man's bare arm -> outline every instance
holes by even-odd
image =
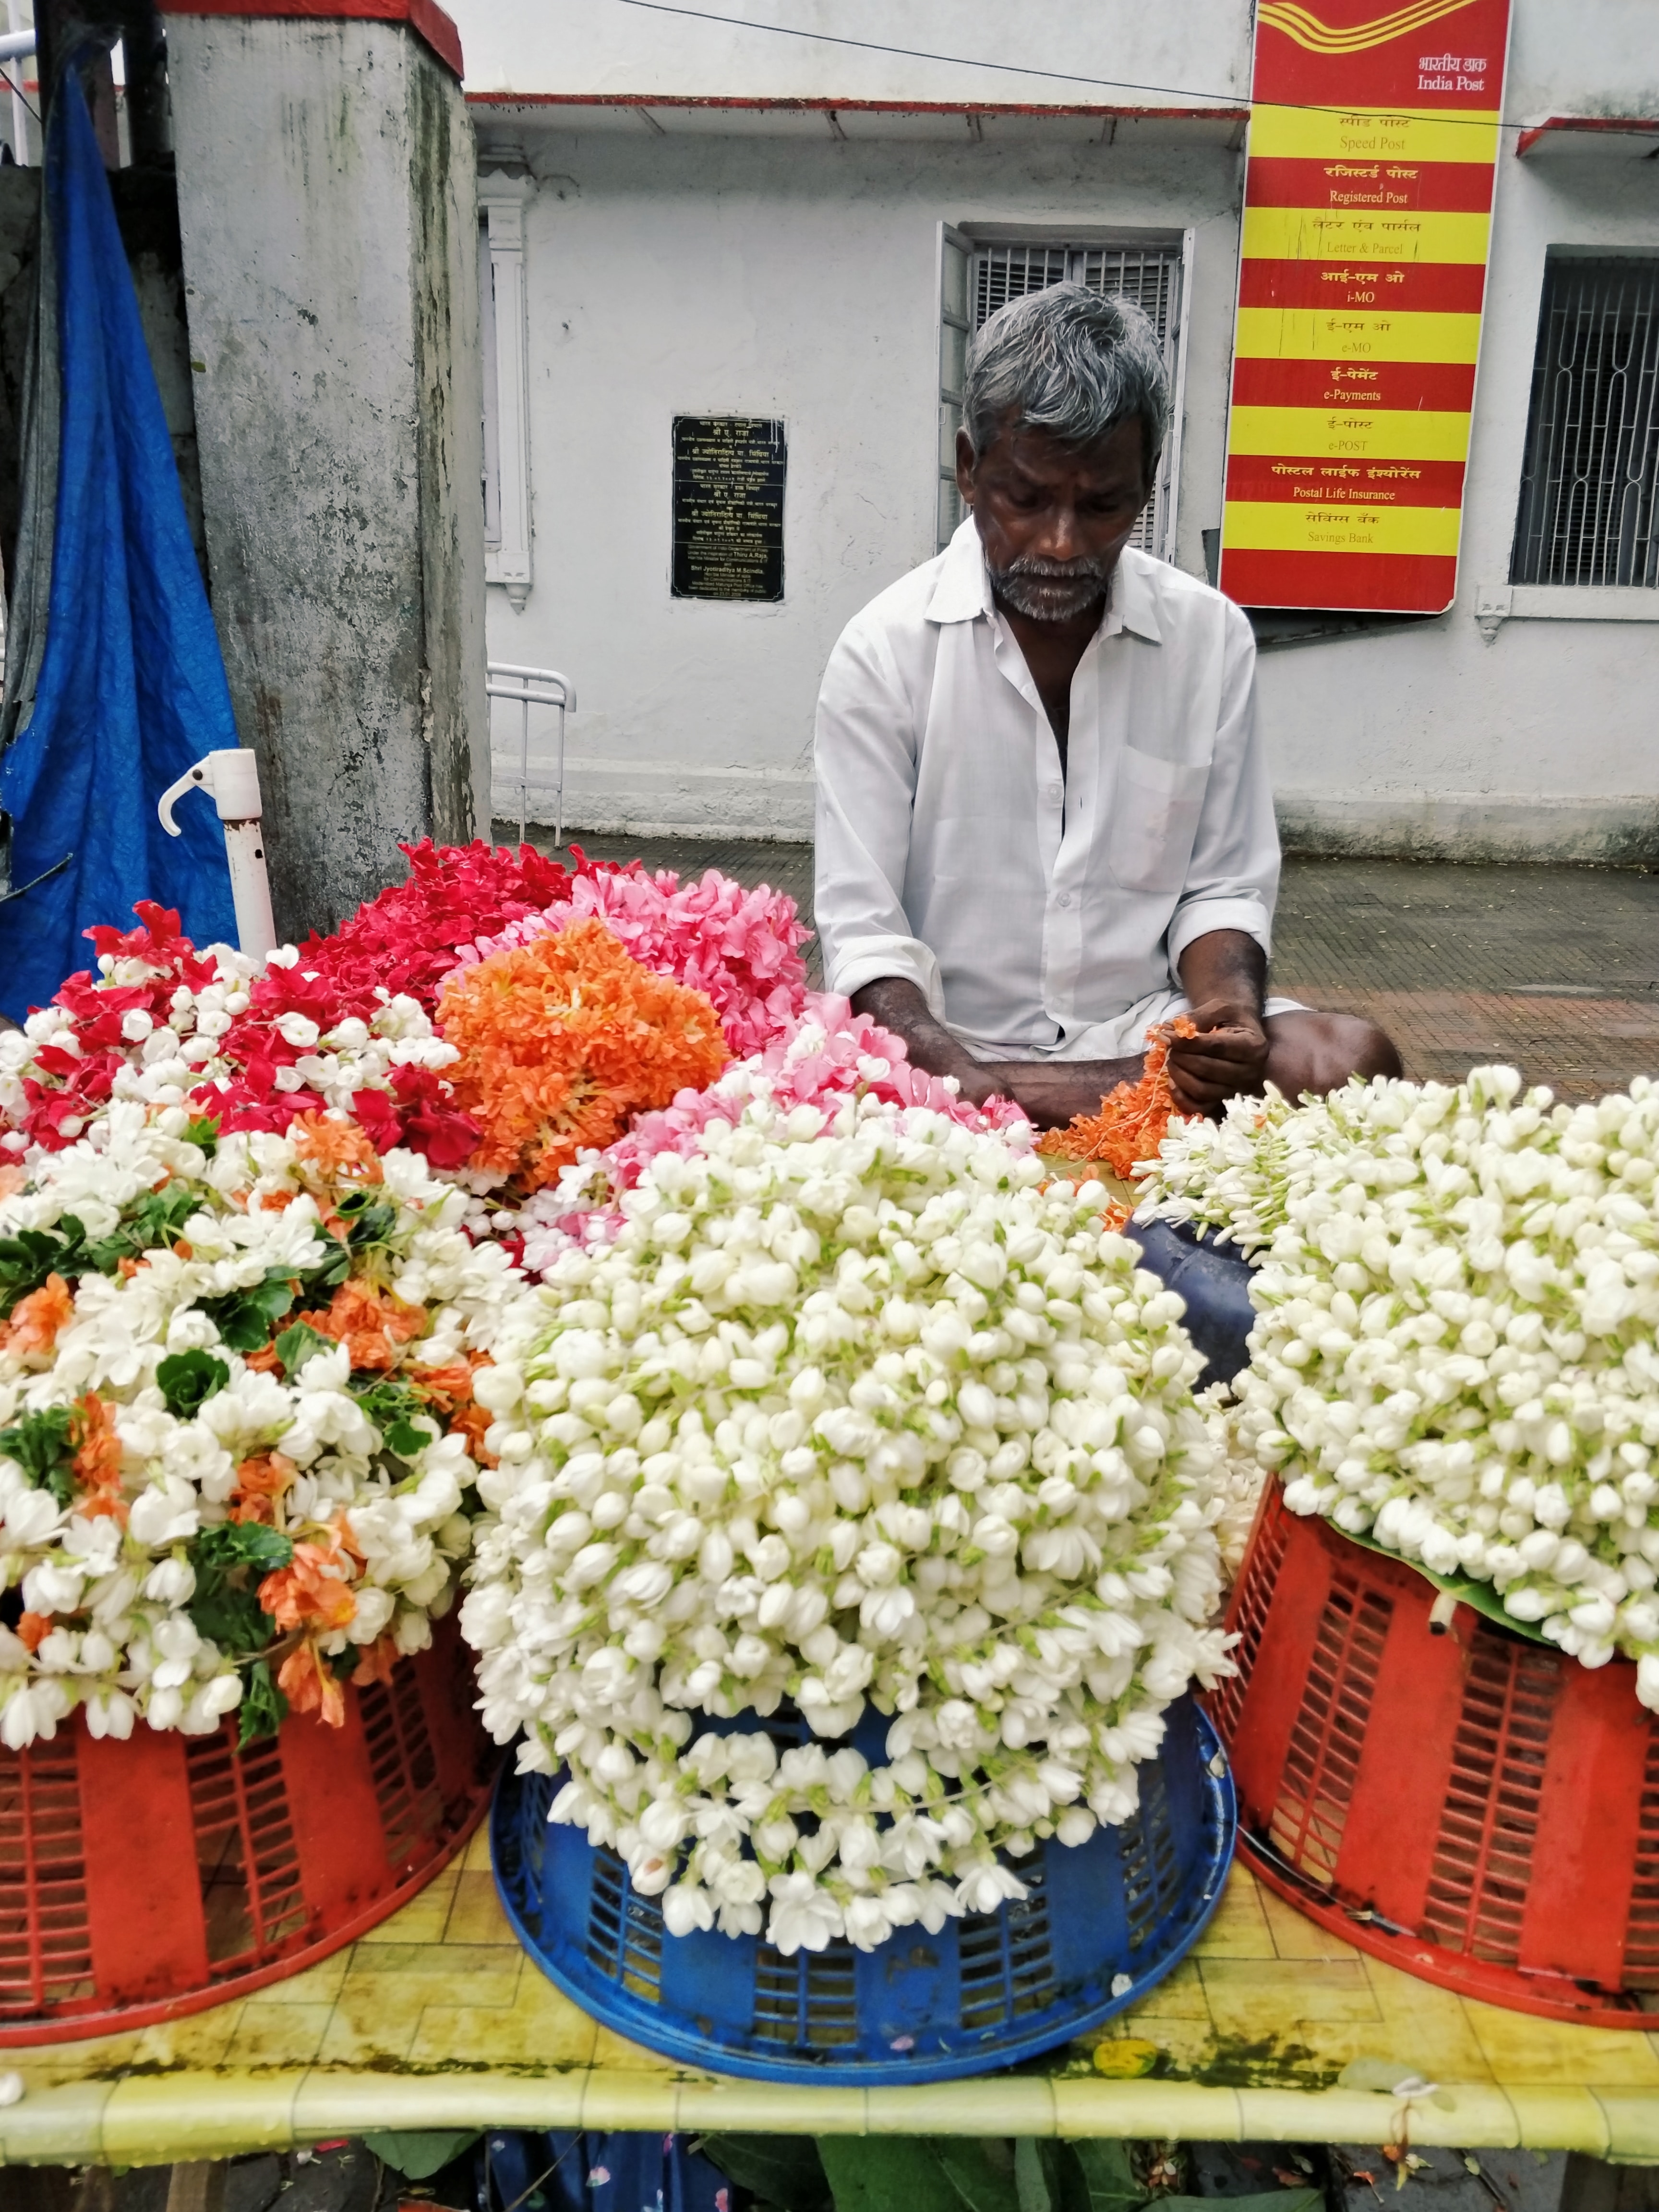
[[[1142,1071],[1142,1057],[1085,1062],[983,1062],[975,1060],[928,1009],[923,992],[909,980],[884,977],[865,986],[852,995],[854,1009],[903,1039],[912,1062],[929,1073],[956,1078],[963,1097],[976,1104],[995,1094],[1012,1098],[1037,1128],[1061,1127],[1079,1114],[1096,1115],[1103,1097],[1120,1083],[1137,1081]]]
[[[1263,1018],[1267,969],[1266,955],[1258,941],[1245,932],[1222,930],[1195,939],[1182,954],[1178,967],[1199,1035],[1172,1042],[1168,1069],[1176,1103],[1188,1112],[1214,1113],[1229,1096],[1260,1093],[1267,1071],[1268,1042]]]

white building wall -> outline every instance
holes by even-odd
[[[1212,395],[1225,387],[1237,246],[1237,158],[1206,125],[1163,125],[1162,142],[1123,147],[1074,142],[1047,123],[1010,147],[919,141],[831,140],[820,118],[812,137],[653,136],[636,123],[570,135],[530,128],[522,141],[540,185],[526,216],[535,580],[521,616],[491,592],[491,658],[559,668],[574,680],[581,710],[569,720],[566,819],[589,828],[714,827],[796,837],[811,828],[811,726],[819,675],[837,633],[869,597],[934,551],[938,422],[938,234],[940,221],[1194,230],[1194,278],[1188,387],[1208,397],[1188,426],[1178,526],[1182,564],[1203,573],[1201,532],[1219,516],[1224,422]],[[777,416],[787,427],[784,602],[777,606],[675,599],[670,596],[670,425],[675,414]],[[509,742],[513,709],[497,725]]]
[[[1240,102],[1249,79],[1249,12],[1243,0],[1199,0],[1176,10],[1110,0],[1081,15],[1066,0],[920,0],[898,18],[875,0],[793,1],[766,11],[778,21],[972,58],[1018,55],[1021,75],[714,26],[599,0],[553,19],[538,0],[465,0],[457,8],[484,153],[516,149],[538,181],[526,216],[534,584],[521,615],[491,592],[491,657],[561,668],[576,682],[565,818],[589,828],[726,828],[788,837],[808,828],[811,708],[824,656],[848,615],[933,547],[939,222],[1193,230],[1194,255],[1176,559],[1203,574],[1203,532],[1218,522],[1243,159],[1224,121],[965,114],[972,102],[1176,107]],[[1456,606],[1443,618],[1262,653],[1261,702],[1289,837],[1328,848],[1619,859],[1659,851],[1659,624],[1599,618],[1596,592],[1573,592],[1569,617],[1476,623],[1479,588],[1507,580],[1545,253],[1550,246],[1659,252],[1659,163],[1613,153],[1515,158],[1516,127],[1504,137]],[[669,594],[669,424],[675,413],[781,415],[789,436],[785,601],[780,607],[674,601]],[[1560,115],[1659,117],[1659,11],[1651,0],[1517,0],[1505,114],[1514,127]],[[683,100],[848,102],[845,113],[678,106]],[[864,114],[855,100],[942,103],[939,114]],[[1620,611],[1659,617],[1659,593],[1642,593]]]

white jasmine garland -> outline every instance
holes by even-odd
[[[1042,1837],[1073,1845],[1135,1809],[1138,1762],[1157,1753],[1170,1701],[1226,1668],[1221,1633],[1208,1626],[1218,1591],[1212,1448],[1189,1387],[1201,1363],[1179,1325],[1181,1301],[1134,1267],[1134,1248],[1099,1229],[1103,1188],[1042,1182],[1027,1133],[975,1133],[928,1109],[859,1100],[830,1110],[752,1097],[702,1129],[687,1156],[661,1152],[623,1195],[616,1240],[564,1251],[507,1322],[478,1395],[497,1413],[462,1629],[479,1653],[483,1715],[499,1741],[523,1729],[520,1768],[568,1775],[552,1814],[622,1853],[639,1890],[662,1894],[669,1928],[760,1931],[787,1953],[843,1936],[861,1947],[1024,1893],[1009,1865]],[[773,1715],[790,1699],[819,1738],[781,1753],[764,1732],[718,1733],[698,1720]],[[843,1741],[868,1703],[893,1719],[877,1767]]]
[[[1136,1218],[1144,1221],[1160,1219],[1212,1230],[1216,1244],[1235,1243],[1243,1255],[1251,1258],[1267,1244],[1285,1218],[1286,1198],[1299,1176],[1311,1170],[1341,1108],[1313,1099],[1296,1109],[1270,1083],[1261,1097],[1235,1097],[1226,1102],[1219,1119],[1172,1120],[1155,1159],[1139,1164]]]
[[[460,1226],[471,1200],[414,1154],[393,1149],[380,1158],[344,1118],[203,1142],[187,1110],[117,1100],[69,1148],[36,1157],[27,1188],[0,1201],[0,1272],[12,1318],[0,1332],[0,1583],[25,1610],[0,1632],[0,1739],[15,1749],[53,1729],[80,1704],[94,1735],[128,1735],[137,1720],[196,1733],[215,1729],[254,1682],[269,1722],[281,1708],[257,1670],[301,1653],[313,1674],[295,1702],[337,1709],[338,1676],[365,1652],[377,1671],[430,1641],[429,1619],[447,1610],[469,1543],[476,1466],[465,1423],[450,1424],[523,1280],[497,1245],[476,1245]],[[331,1342],[345,1291],[362,1294],[361,1328]],[[308,1308],[326,1328],[284,1335]],[[250,1643],[230,1634],[240,1610],[258,1633]]]
[[[1279,1219],[1251,1285],[1259,1316],[1232,1425],[1239,1443],[1284,1480],[1286,1505],[1385,1546],[1442,1577],[1490,1583],[1510,1617],[1592,1667],[1621,1651],[1637,1661],[1638,1696],[1659,1710],[1659,1478],[1652,1466],[1659,1442],[1659,1087],[1644,1079],[1592,1104],[1565,1105],[1504,1067],[1486,1067],[1455,1086],[1379,1079],[1263,1119],[1259,1170],[1243,1156],[1240,1115],[1222,1170],[1208,1173],[1224,1148],[1176,1140],[1153,1181],[1210,1220],[1239,1192],[1255,1236],[1270,1224],[1261,1194],[1273,1182]]]

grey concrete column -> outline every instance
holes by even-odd
[[[489,756],[485,679],[476,151],[456,73],[406,22],[270,18],[252,0],[246,15],[166,11],[185,275],[213,605],[241,736],[259,755],[276,927],[285,938],[331,925],[404,871],[398,841],[489,835]]]

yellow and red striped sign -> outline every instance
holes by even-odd
[[[1510,0],[1419,0],[1377,15],[1375,0],[1263,0],[1258,11],[1222,538],[1221,589],[1250,606],[1438,612],[1453,599],[1486,262]]]

